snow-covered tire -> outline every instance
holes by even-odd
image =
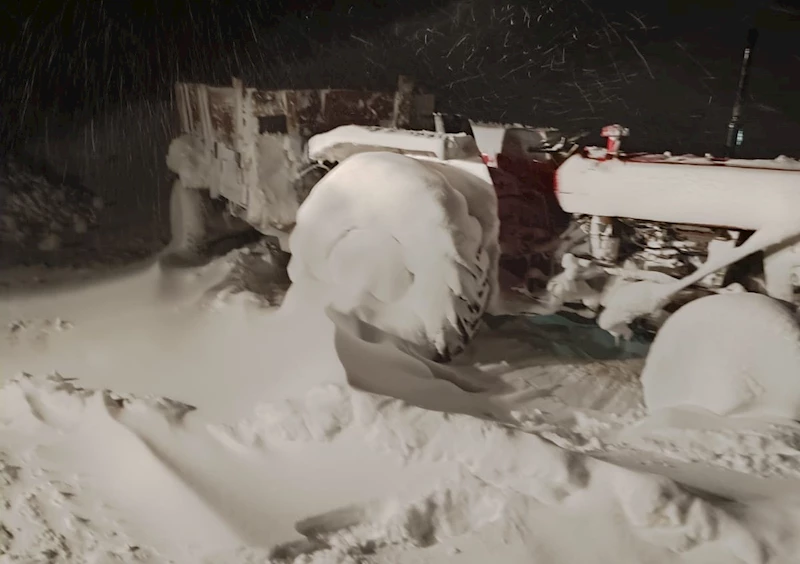
[[[480,248],[470,269],[457,263],[453,266],[458,272],[464,292],[460,295],[454,294],[453,309],[456,314],[455,330],[445,341],[445,350],[437,350],[438,356],[437,360],[448,361],[454,356],[462,352],[472,340],[480,327],[483,316],[487,311],[493,290],[491,277],[490,256],[485,248]]]
[[[291,259],[288,270],[294,284],[307,286],[307,291],[341,313],[350,314],[414,346],[415,350],[434,360],[447,361],[466,347],[480,327],[482,317],[496,295],[498,244],[497,200],[491,184],[457,168],[433,161],[423,161],[393,153],[361,153],[346,159],[320,181],[299,209],[296,224],[290,239]]]
[[[800,327],[794,310],[784,303],[764,295],[755,293],[724,293],[697,299],[680,308],[666,321],[653,342],[641,377],[645,404],[650,411],[683,408],[699,408],[722,416],[765,417],[792,420],[800,420]]]

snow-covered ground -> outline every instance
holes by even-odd
[[[433,377],[424,365],[381,348],[371,350],[345,322],[335,326],[322,309],[291,288],[281,308],[272,307],[262,294],[279,295],[286,285],[246,289],[241,272],[249,255],[238,250],[206,267],[169,271],[150,261],[113,276],[70,283],[79,274],[49,271],[50,279],[30,288],[31,271],[6,271],[0,314],[4,335],[0,345],[0,498],[0,562],[215,562],[381,563],[586,562],[722,563],[792,562],[800,547],[796,533],[800,523],[800,431],[790,423],[762,423],[668,410],[644,417],[639,379],[643,360],[578,360],[562,347],[569,339],[563,326],[511,321],[483,333],[450,370],[479,396],[498,399],[491,405],[519,409],[508,428],[488,419],[422,409],[400,400],[361,392],[347,385],[347,373],[373,371],[375,378],[406,383]],[[459,394],[437,399],[446,409],[462,401]],[[365,368],[368,355],[380,363]],[[398,396],[413,387],[397,385]],[[571,339],[577,347],[586,333]]]

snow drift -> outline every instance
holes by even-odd
[[[498,558],[511,562],[543,558],[553,563],[641,561],[705,563],[712,562],[789,562],[799,548],[794,532],[799,514],[788,493],[798,486],[799,433],[787,425],[728,425],[727,420],[643,418],[642,394],[637,382],[641,361],[558,361],[528,340],[530,333],[514,322],[480,335],[475,345],[446,370],[419,358],[379,357],[393,348],[351,320],[330,315],[294,285],[280,310],[267,307],[232,276],[238,253],[197,270],[168,271],[151,264],[130,275],[79,288],[19,293],[0,310],[4,323],[28,320],[0,342],[4,383],[0,391],[0,450],[4,459],[2,496],[10,510],[0,515],[3,550],[18,561],[112,557],[127,562],[377,562],[450,561],[475,563]],[[668,479],[638,469],[685,478],[704,474],[729,485],[767,481],[773,494],[723,502],[699,496]],[[486,419],[481,401],[515,396],[513,390],[525,390],[511,418],[518,431]],[[389,382],[388,393],[404,400],[353,389],[347,381],[354,372],[367,382]],[[749,465],[734,465],[733,453],[748,457]],[[366,364],[363,349],[369,347],[377,364]],[[480,417],[442,412],[459,407]],[[423,410],[412,403],[439,403]]]

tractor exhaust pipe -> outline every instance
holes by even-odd
[[[728,124],[726,141],[725,145],[724,156],[728,158],[733,158],[736,153],[736,148],[742,143],[741,135],[742,131],[741,122],[742,111],[749,81],[753,50],[757,41],[759,33],[757,28],[753,27],[748,30],[747,41],[743,56],[737,92],[733,107],[731,119]]]

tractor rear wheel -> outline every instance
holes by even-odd
[[[398,346],[405,346],[430,359],[446,362],[464,349],[478,331],[483,315],[492,299],[497,277],[497,231],[496,198],[490,184],[458,169],[439,163],[421,161],[404,155],[378,152],[357,154],[342,161],[316,185],[298,211],[296,223],[290,241],[289,274],[295,286],[306,286],[303,295],[316,297],[338,312],[358,319],[397,339]]]

